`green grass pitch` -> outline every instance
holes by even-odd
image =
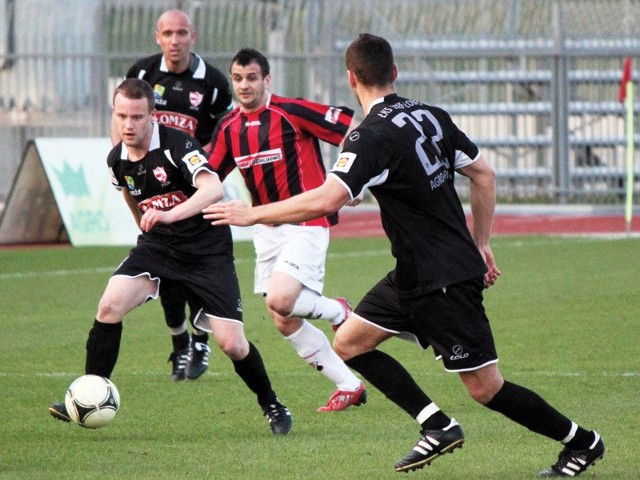
[[[214,347],[208,372],[200,380],[172,385],[169,380],[170,340],[158,301],[141,306],[125,319],[121,355],[112,378],[122,397],[121,409],[113,423],[95,432],[53,420],[47,413],[47,404],[61,400],[69,383],[83,372],[86,336],[108,277],[129,250],[125,248],[41,248],[0,250],[0,479],[174,479],[178,478],[336,480],[399,478],[392,464],[411,449],[418,436],[418,425],[371,386],[367,405],[342,412],[320,414],[315,411],[331,395],[334,385],[301,361],[272,325],[260,298],[252,294],[253,250],[250,243],[236,243],[237,267],[243,293],[247,336],[261,351],[279,397],[291,409],[295,422],[290,436],[273,437],[255,399],[234,373],[230,362]],[[491,243],[502,273],[497,285],[486,291],[485,303],[495,334],[504,377],[529,387],[576,421],[601,433],[607,446],[606,458],[580,478],[627,480],[640,477],[640,419],[640,247],[638,239],[531,237],[498,237]],[[399,340],[391,340],[382,348],[400,359],[445,413],[458,419],[466,433],[465,447],[408,476],[433,480],[487,479],[529,479],[556,460],[559,446],[472,402],[455,375],[446,373],[431,353]],[[327,259],[326,295],[348,297],[354,302],[393,265],[385,239],[334,239]],[[329,324],[315,322],[332,338]]]

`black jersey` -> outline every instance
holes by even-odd
[[[153,87],[156,103],[156,119],[158,123],[179,129],[193,136],[203,145],[209,143],[214,128],[219,118],[232,109],[233,97],[228,80],[219,70],[202,60],[198,55],[192,54],[189,67],[184,73],[176,74],[168,71],[163,55],[158,54],[138,60],[127,72],[126,77],[143,79]]]
[[[216,174],[209,165],[204,152],[195,139],[177,130],[154,124],[151,143],[148,154],[139,161],[129,161],[126,147],[121,141],[110,152],[107,159],[113,185],[119,189],[126,188],[138,204],[139,209],[143,213],[150,208],[168,210],[190,198],[196,191],[194,180],[197,174]],[[211,254],[227,254],[232,251],[230,227],[213,227],[200,213],[192,217],[170,224],[156,224],[150,232],[141,234],[142,239],[161,242],[184,253],[204,251]]]
[[[393,255],[396,259],[396,284],[399,292],[405,295],[417,295],[483,275],[486,271],[486,266],[468,230],[463,209],[454,186],[454,169],[470,163],[479,156],[479,149],[455,124],[444,110],[393,94],[375,103],[361,124],[346,139],[342,153],[331,171],[349,190],[352,197],[357,196],[367,185],[380,205],[382,224],[391,242]]]

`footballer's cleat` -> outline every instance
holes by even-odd
[[[172,362],[172,373],[170,378],[172,382],[176,382],[181,381],[186,379],[186,369],[189,362],[189,353],[190,349],[188,347],[181,350],[172,352],[168,358],[168,362]]]
[[[605,450],[605,446],[600,436],[597,432],[593,431],[595,438],[593,443],[589,448],[582,450],[572,450],[565,447],[561,452],[556,463],[549,469],[539,472],[538,478],[564,477],[572,477],[577,476],[586,470],[589,466],[594,465],[596,461],[603,458]]]
[[[268,407],[264,409],[264,414],[267,418],[272,431],[274,435],[284,435],[288,434],[292,427],[292,417],[288,409],[278,401],[277,403],[268,405]]]
[[[198,378],[207,370],[208,366],[209,353],[212,351],[206,343],[196,342],[192,344],[189,350],[189,357],[185,375],[187,379],[194,380]]]
[[[429,464],[436,458],[445,453],[452,453],[454,449],[461,447],[464,442],[464,435],[462,429],[455,419],[452,419],[450,425],[444,429],[438,430],[424,430],[421,437],[408,455],[395,463],[395,472],[407,472],[419,469]]]
[[[348,319],[352,312],[352,308],[349,302],[346,298],[342,297],[338,297],[334,299],[341,304],[344,310],[344,316],[342,320],[337,323],[332,325],[333,331],[337,331],[340,326]]]
[[[361,381],[360,385],[356,391],[352,391],[336,390],[332,395],[328,401],[327,404],[317,409],[318,412],[322,412],[339,411],[344,410],[350,406],[359,406],[366,403],[367,399],[367,393],[365,385]]]
[[[70,422],[71,420],[64,403],[53,403],[48,408],[48,413],[56,419],[65,422]]]

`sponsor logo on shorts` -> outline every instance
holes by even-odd
[[[300,270],[300,266],[295,263],[287,260],[283,262],[288,265],[297,270]]]
[[[453,354],[450,358],[451,361],[461,360],[469,357],[469,353],[465,352],[464,351],[463,347],[459,345],[454,345],[451,350]]]

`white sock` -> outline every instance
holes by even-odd
[[[293,346],[301,358],[303,358],[306,362],[335,383],[338,389],[348,391],[356,391],[359,387],[361,382],[339,357],[332,348],[325,334],[319,329],[303,319],[302,327],[294,333],[286,338]]]
[[[429,418],[434,414],[441,410],[433,402],[428,405],[417,415],[416,419],[418,423],[422,424]]]
[[[341,323],[344,319],[344,308],[340,303],[333,299],[325,297],[304,286],[294,305],[293,310],[289,316],[315,320],[316,319],[324,319],[328,320],[333,324]]]

